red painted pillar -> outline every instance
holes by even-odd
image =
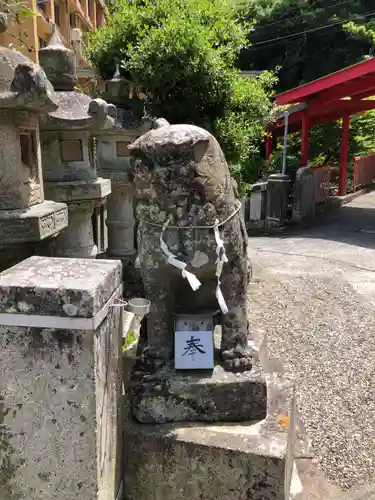
[[[339,184],[338,195],[342,196],[346,194],[347,177],[348,150],[349,146],[348,142],[349,140],[349,133],[350,115],[344,115],[342,122],[342,133],[341,142],[340,161],[339,180]]]
[[[269,161],[272,151],[273,148],[271,147],[273,146],[272,141],[272,136],[269,134],[266,135],[265,143],[265,147],[266,151],[265,150],[266,159],[267,163]]]
[[[301,167],[303,167],[307,166],[308,162],[308,142],[309,136],[310,122],[309,117],[303,115],[302,119],[302,123],[301,144],[301,154],[300,163]]]

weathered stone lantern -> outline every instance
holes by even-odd
[[[45,201],[44,197],[38,120],[42,113],[55,112],[58,106],[57,100],[52,86],[48,81],[44,72],[28,58],[19,52],[0,46],[0,206],[0,247],[5,248],[28,243],[36,243],[58,233],[68,225],[66,204],[52,201]]]
[[[54,88],[59,108],[45,116],[40,122],[44,180],[44,187],[49,196],[55,200],[67,202],[69,210],[69,227],[57,237],[54,253],[57,256],[84,257],[96,257],[98,250],[97,245],[103,246],[103,230],[100,237],[94,238],[92,215],[96,206],[103,203],[111,191],[111,180],[97,177],[95,161],[95,135],[99,130],[113,127],[116,108],[101,99],[93,99],[75,89],[76,81],[76,61],[74,52],[63,45],[57,32],[55,31],[48,46],[39,51],[40,62]]]
[[[105,91],[103,98],[117,107],[116,127],[103,129],[97,133],[97,152],[98,170],[100,174],[111,179],[112,191],[107,204],[108,249],[107,253],[109,257],[122,259],[126,280],[131,278],[131,271],[136,252],[135,235],[135,222],[133,202],[133,185],[129,176],[130,166],[130,154],[128,146],[152,127],[151,121],[142,121],[143,109],[143,101],[139,99],[129,99],[130,89],[126,81],[121,78],[117,68],[113,78],[106,82]]]

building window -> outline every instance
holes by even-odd
[[[55,24],[59,26],[60,26],[60,9],[59,4],[55,2],[54,4],[54,8]]]
[[[117,157],[129,157],[130,155],[130,153],[128,147],[130,144],[130,142],[120,141],[116,141],[116,153]]]
[[[77,139],[72,139],[68,140],[62,140],[60,143],[61,153],[61,157],[63,162],[78,162],[83,161],[83,153],[82,144],[81,140]]]
[[[46,41],[40,38],[39,39],[39,49],[42,49],[47,46],[47,45]]]

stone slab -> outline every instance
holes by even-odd
[[[133,415],[139,422],[148,423],[158,423],[182,421],[234,421],[263,419],[266,415],[266,409],[267,393],[265,377],[259,362],[255,360],[252,370],[248,372],[237,374],[226,372],[220,365],[216,365],[214,370],[201,370],[177,371],[171,366],[165,367],[157,373],[156,380],[134,380],[134,375],[130,395]]]
[[[45,201],[26,209],[10,210],[0,210],[0,246],[4,247],[8,245],[42,241],[46,238],[57,234],[68,225],[68,214],[66,205],[63,203],[57,203],[53,201]]]
[[[44,191],[46,196],[60,202],[71,202],[103,199],[111,193],[111,179],[96,178],[98,179],[91,181],[54,182],[44,182]]]
[[[126,450],[125,455],[125,489],[128,500],[209,500],[288,500],[288,493],[285,481],[287,464],[286,441],[281,437],[275,436],[271,439],[263,438],[258,424],[203,426],[195,425],[183,426],[179,425],[147,426],[128,422],[125,427]]]
[[[122,267],[120,261],[110,260],[99,260],[72,258],[53,258],[33,256],[7,270],[0,274],[0,313],[28,314],[71,318],[92,318],[101,311],[115,290],[122,284]]]

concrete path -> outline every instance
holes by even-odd
[[[268,333],[270,356],[282,359],[286,368],[294,373],[297,384],[298,409],[312,440],[318,466],[332,484],[342,490],[359,490],[366,483],[375,482],[375,265],[375,192],[371,192],[336,211],[323,215],[312,229],[283,233],[275,237],[250,237],[250,256],[252,260],[254,281],[251,287],[251,321],[254,326],[265,329]]]

